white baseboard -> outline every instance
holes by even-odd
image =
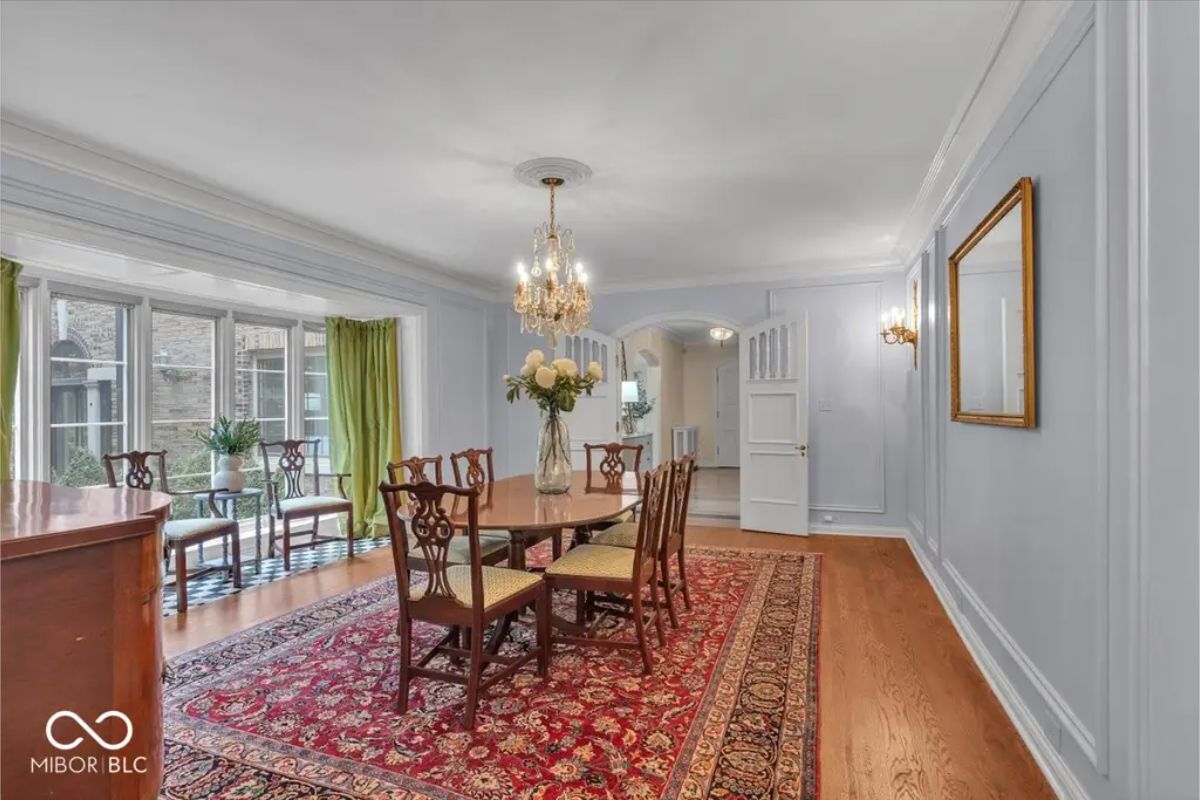
[[[814,534],[889,538],[906,538],[908,534],[907,529],[894,527],[865,525],[830,523],[817,523],[809,525],[809,533]]]
[[[916,560],[966,647],[1056,794],[1061,800],[1090,800],[1089,796],[1045,733],[1035,715],[1003,672],[966,615],[957,606],[954,596],[934,565],[909,533],[905,538]]]

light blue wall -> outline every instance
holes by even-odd
[[[1197,797],[1197,483],[1197,338],[1179,331],[1193,329],[1197,291],[1197,24],[1195,3],[1077,3],[980,153],[920,268],[924,285],[932,288],[933,310],[921,348],[923,414],[908,417],[909,442],[926,437],[925,533],[913,532],[912,547],[1036,758],[1062,796],[1106,800],[1190,800]],[[1030,431],[950,422],[946,257],[1023,174],[1035,182],[1035,230],[1038,426]],[[1149,73],[1145,151],[1136,139],[1138,60],[1126,60],[1132,43],[1143,47]],[[1138,230],[1148,243],[1144,295],[1139,294]],[[1138,181],[1145,179],[1147,202],[1139,223]],[[1130,171],[1145,154],[1149,172]]]

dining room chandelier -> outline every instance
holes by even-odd
[[[585,165],[563,159],[539,159],[517,166],[517,178],[532,185],[534,180],[549,189],[549,219],[534,230],[532,265],[527,269],[524,263],[517,264],[518,280],[514,293],[513,308],[522,317],[522,331],[547,337],[549,347],[555,347],[560,334],[573,335],[590,324],[589,313],[593,306],[587,275],[582,264],[575,259],[574,237],[570,229],[559,227],[556,212],[556,190],[569,182],[582,182],[591,172]],[[552,169],[565,166],[562,174],[546,174]]]

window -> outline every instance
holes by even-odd
[[[151,316],[151,450],[166,450],[169,482],[172,489],[195,489],[208,487],[212,470],[211,455],[196,437],[196,432],[206,430],[214,416],[214,362],[216,321],[211,318],[154,310]],[[176,502],[176,517],[195,517],[195,502]]]
[[[106,484],[106,476],[100,461],[101,455],[125,450],[127,441],[127,373],[129,309],[123,305],[51,295],[49,327],[50,361],[50,477],[53,482],[73,486]]]
[[[245,323],[235,323],[235,418],[253,418],[261,422],[263,442],[273,442],[288,438],[287,414],[287,347],[288,329],[283,327]],[[257,459],[248,459],[246,467],[250,466]]]

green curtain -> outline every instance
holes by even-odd
[[[385,479],[387,462],[401,460],[401,419],[396,319],[362,321],[343,318],[327,318],[326,323],[326,344],[328,364],[330,431],[334,472],[351,473],[349,485],[356,523],[356,535],[386,536],[387,522],[377,485]]]
[[[8,480],[12,477],[9,473],[14,425],[15,395],[20,336],[20,312],[17,280],[23,265],[6,259],[0,259],[0,480]]]

